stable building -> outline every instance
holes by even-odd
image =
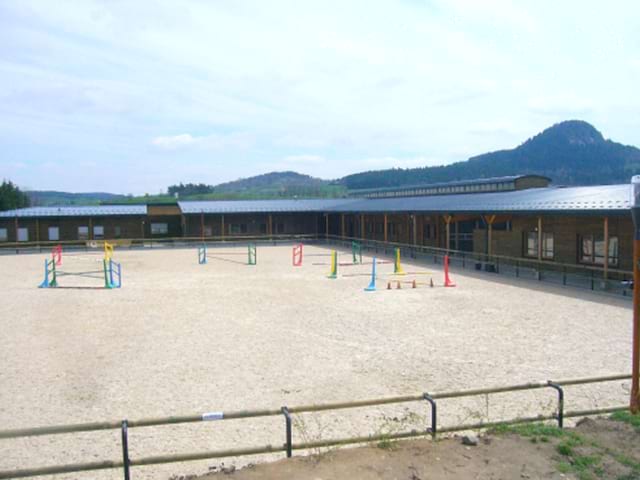
[[[632,268],[632,228],[629,184],[581,187],[550,187],[548,178],[535,175],[520,175],[477,180],[370,190],[348,198],[232,201],[182,201],[171,204],[125,205],[78,207],[38,207],[0,212],[0,246],[39,244],[50,242],[79,242],[106,239],[141,239],[222,240],[247,237],[289,237],[297,235],[314,235],[326,238],[356,239],[526,259],[542,262],[596,267],[608,271],[626,271]]]

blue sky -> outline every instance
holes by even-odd
[[[293,170],[329,179],[364,170],[446,164],[492,150],[513,147],[557,121],[578,118],[591,122],[609,139],[640,146],[640,2],[466,0],[344,1],[281,1],[203,0],[199,1],[1,0],[0,7],[0,174],[25,188],[128,193],[157,193],[177,181],[215,183],[275,170]]]

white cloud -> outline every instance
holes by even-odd
[[[205,136],[196,136],[187,133],[170,136],[159,136],[152,139],[151,144],[156,147],[165,150],[172,150],[185,149],[195,147],[207,150],[218,150],[227,148],[240,149],[247,148],[253,144],[254,140],[252,136],[244,133],[235,133],[227,135],[223,135],[213,134]]]
[[[305,154],[300,155],[294,155],[285,157],[283,160],[284,163],[292,165],[315,165],[323,163],[326,160],[321,156],[317,155]]]
[[[639,8],[636,0],[622,0],[602,9],[585,9],[579,0],[553,3],[530,0],[457,0],[350,2],[311,2],[238,0],[231,2],[176,1],[106,2],[102,0],[68,0],[61,4],[39,0],[8,0],[0,3],[0,138],[6,159],[29,159],[26,167],[8,172],[15,178],[26,178],[37,188],[80,188],[71,177],[52,177],[41,164],[52,157],[70,170],[84,171],[81,185],[90,190],[101,184],[121,185],[122,170],[96,172],[81,163],[85,160],[121,165],[129,174],[125,189],[156,191],[182,178],[213,183],[265,171],[270,165],[333,177],[365,169],[447,163],[495,149],[512,147],[556,121],[588,115],[608,137],[636,144],[640,123],[635,102],[640,66],[637,51],[640,34],[633,20]],[[135,167],[162,161],[168,170]]]
[[[192,135],[188,134],[178,134],[180,135],[168,136],[160,136],[153,139],[151,143],[155,146],[167,150],[174,150],[194,145],[197,141]]]
[[[527,105],[530,110],[536,113],[554,115],[582,115],[590,112],[593,108],[592,102],[587,99],[578,96],[572,93],[562,95],[558,94],[534,97],[530,99]]]

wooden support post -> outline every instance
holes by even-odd
[[[325,239],[328,239],[329,231],[329,213],[325,214]]]
[[[221,238],[224,239],[225,235],[225,224],[224,215],[221,215]]]
[[[17,244],[19,236],[18,230],[19,232],[19,226],[18,217],[16,214],[14,223],[15,233],[15,241]]]
[[[361,239],[364,240],[365,238],[365,216],[366,215],[362,214],[360,216],[360,229]]]
[[[145,220],[142,220],[141,223],[141,238],[145,239]]]
[[[460,250],[459,245],[459,222],[457,221],[454,222],[455,232],[455,250],[458,251]]]
[[[412,214],[411,216],[412,220],[413,238],[413,244],[416,245],[417,245],[417,219],[415,214]]]
[[[608,278],[609,256],[609,244],[610,240],[609,235],[609,224],[608,217],[604,217],[604,259],[603,272],[603,276],[605,283],[605,289],[606,287],[606,282]]]
[[[383,217],[384,217],[383,231],[384,237],[384,242],[388,242],[388,215],[385,213]]]
[[[537,257],[540,262],[542,259],[543,246],[542,243],[543,238],[542,231],[542,218],[540,215],[537,220],[538,220],[538,228],[537,226],[538,232],[537,231],[538,237],[538,248]]]
[[[633,261],[634,282],[633,295],[633,316],[632,339],[632,380],[630,396],[630,407],[631,413],[635,414],[640,413],[640,288],[637,288],[640,284],[640,226],[634,224]]]
[[[269,236],[271,237],[273,234],[273,227],[272,216],[270,213],[268,216],[267,231]]]
[[[436,248],[439,248],[441,244],[440,239],[439,217],[440,216],[436,215],[435,214],[434,223],[434,232],[435,244]]]
[[[93,230],[93,225],[92,218],[89,218],[89,239],[92,240],[94,239]]]
[[[345,236],[345,214],[341,214],[341,236],[343,240]]]
[[[487,231],[488,233],[487,238],[487,256],[491,256],[493,252],[492,247],[492,226],[495,221],[496,215],[493,215],[489,216],[485,216],[484,219],[487,225]]]
[[[200,221],[201,219],[200,226],[201,235],[201,239],[203,242],[205,237],[204,226],[204,213],[205,212],[201,211],[201,216]]]
[[[452,220],[453,217],[450,215],[444,215],[443,217],[445,221],[445,248],[448,252],[450,249],[450,224]]]
[[[39,247],[40,237],[40,233],[39,220],[37,217],[35,221],[36,227],[36,241]],[[48,237],[47,239],[49,240]]]

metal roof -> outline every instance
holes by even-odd
[[[325,212],[358,201],[357,199],[292,199],[288,200],[259,200],[215,201],[179,201],[178,204],[181,210],[185,214],[214,213],[218,214],[229,213],[292,212]]]
[[[147,215],[147,205],[98,205],[96,206],[72,206],[50,207],[34,207],[4,211],[0,212],[0,217],[77,217],[100,216]]]
[[[630,184],[614,185],[579,187],[557,187],[535,188],[524,190],[489,193],[479,193],[372,199],[361,199],[333,208],[334,212],[409,212],[476,213],[559,213],[580,214],[627,213],[630,208]]]
[[[327,213],[379,212],[485,213],[562,213],[583,214],[624,213],[630,209],[630,188],[628,184],[616,185],[577,187],[556,187],[534,188],[524,190],[484,193],[455,194],[386,198],[315,199],[297,200],[208,201],[190,201],[178,202],[183,214],[218,213],[318,212]]]
[[[289,212],[296,213],[413,212],[482,214],[487,213],[513,213],[613,214],[625,214],[630,210],[630,184],[582,187],[546,187],[514,191],[387,198],[351,198],[329,199],[212,201],[179,201],[178,205],[184,214],[212,213],[216,214]],[[0,212],[0,217],[57,217],[147,215],[147,205],[106,205],[99,206],[36,207]]]
[[[493,183],[504,183],[513,182],[520,179],[527,178],[539,178],[551,181],[549,177],[531,174],[523,174],[521,175],[517,175],[460,180],[446,182],[428,183],[405,185],[390,187],[383,187],[351,190],[349,193],[354,195],[373,192],[398,191],[405,190],[420,189],[455,186],[476,185],[481,185]]]

